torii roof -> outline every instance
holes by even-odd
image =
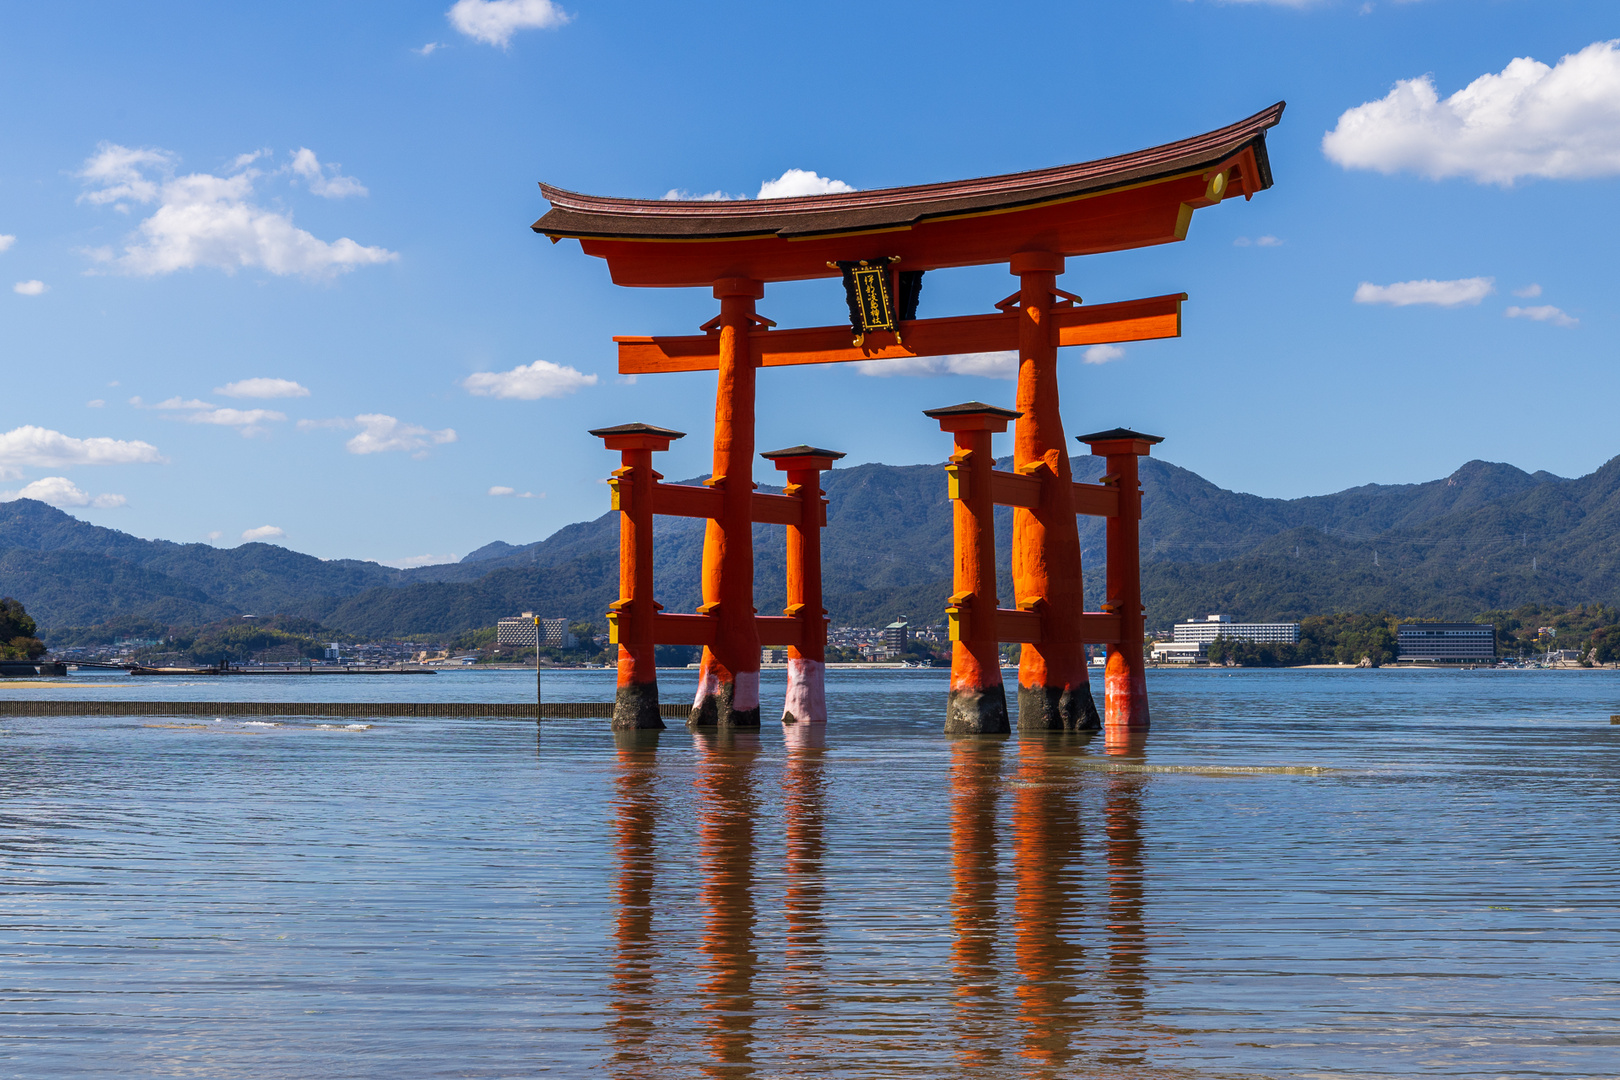
[[[1178,142],[1090,162],[963,181],[781,199],[722,201],[639,200],[586,195],[540,184],[553,208],[531,227],[552,239],[579,238],[586,253],[607,258],[614,281],[624,285],[697,286],[730,276],[770,281],[836,276],[827,261],[900,256],[902,269],[914,270],[1003,262],[1019,251],[1045,251],[1068,256],[1144,246],[1184,239],[1192,211],[1238,192],[1248,198],[1272,185],[1264,133],[1281,120],[1283,102],[1234,124]]]

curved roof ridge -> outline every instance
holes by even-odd
[[[1141,150],[1090,161],[969,179],[848,192],[766,199],[712,200],[639,199],[585,194],[540,183],[541,192],[555,210],[597,215],[685,218],[719,218],[780,217],[800,212],[823,214],[999,195],[1014,197],[1040,189],[1109,178],[1112,174],[1150,172],[1158,165],[1173,165],[1208,152],[1232,149],[1262,137],[1265,131],[1279,122],[1286,103],[1281,101],[1254,115],[1214,131]],[[543,231],[544,218],[536,224],[536,231]],[[1268,176],[1262,178],[1262,187],[1270,187]]]

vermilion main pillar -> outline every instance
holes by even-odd
[[[954,434],[955,446],[947,472],[953,508],[954,549],[953,592],[947,609],[952,641],[952,666],[945,732],[949,734],[1006,733],[1010,728],[1000,667],[994,531],[994,476],[993,433],[1004,432],[1018,412],[973,402],[924,413],[940,422],[941,429]]]
[[[1056,292],[1056,276],[1064,270],[1064,257],[1046,252],[1023,252],[1013,255],[1009,268],[1020,280],[1019,366],[1016,405],[1021,414],[1015,429],[1014,464],[1016,473],[1041,479],[1039,506],[1013,509],[1012,564],[1016,607],[1041,613],[1040,642],[1022,646],[1019,670],[1019,730],[1091,730],[1101,726],[1090,688],[1080,617],[1084,608],[1081,556],[1069,458],[1059,408],[1056,344],[1050,323]]]
[[[1145,681],[1144,640],[1144,611],[1141,598],[1139,533],[1142,508],[1138,461],[1163,439],[1122,428],[1077,437],[1090,446],[1092,455],[1106,458],[1105,482],[1118,490],[1118,513],[1106,520],[1106,610],[1120,616],[1119,643],[1110,646],[1106,669],[1105,725],[1110,738],[1129,731],[1146,731],[1149,726],[1149,712]]]
[[[755,301],[764,295],[762,282],[745,278],[723,278],[714,283],[714,295],[722,302],[718,325],[718,376],[712,477],[707,484],[723,493],[721,513],[706,524],[700,613],[717,619],[715,642],[704,649],[689,726],[759,727],[759,700],[760,640],[754,619],[752,517],[756,369],[749,341]]]

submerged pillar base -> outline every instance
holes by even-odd
[[[1112,650],[1107,663],[1105,678],[1105,715],[1106,727],[1109,732],[1145,732],[1150,728],[1148,701],[1145,680],[1145,672],[1139,663],[1132,665],[1123,652]]]
[[[1018,693],[1018,730],[1025,732],[1052,731],[1095,731],[1103,726],[1088,683],[1083,683],[1077,686],[1020,686]]]
[[[660,713],[657,682],[631,683],[617,687],[611,730],[617,731],[650,730],[663,730],[666,726],[663,722]]]
[[[759,728],[761,724],[759,701],[759,672],[737,672],[731,681],[720,681],[717,673],[710,671],[700,675],[699,686],[687,724],[689,728]]]
[[[806,658],[789,658],[788,663],[788,680],[782,720],[784,724],[826,724],[827,718],[824,678],[825,662]]]
[[[977,734],[1000,734],[1011,733],[1004,687],[998,684],[980,689],[954,689],[950,691],[947,708],[947,716],[944,731],[950,735]]]

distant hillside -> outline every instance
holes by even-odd
[[[1620,458],[1576,481],[1476,460],[1441,480],[1412,485],[1369,485],[1323,496],[1281,501],[1227,491],[1174,464],[1150,458],[1142,462],[1144,591],[1150,627],[1213,610],[1253,620],[1362,609],[1454,618],[1527,603],[1620,602]],[[136,616],[171,625],[197,625],[240,612],[288,614],[367,637],[449,635],[527,609],[598,621],[617,592],[617,518],[611,512],[526,546],[494,541],[456,563],[402,571],[354,560],[325,561],[262,543],[227,549],[149,541],[88,524],[35,501],[0,503],[0,592],[18,596],[46,630]],[[940,466],[861,465],[825,474],[830,511],[823,543],[827,605],[835,622],[872,625],[904,613],[921,622],[939,619],[950,588],[950,507]],[[659,599],[671,611],[690,610],[698,604],[702,521],[659,518],[655,562]],[[763,613],[783,604],[783,529],[756,528],[756,604]],[[1081,518],[1087,591],[1096,603],[1103,576],[1104,522]],[[1012,512],[999,512],[1003,602],[1012,599],[1005,552]],[[1100,459],[1073,458],[1077,479],[1095,480]]]

